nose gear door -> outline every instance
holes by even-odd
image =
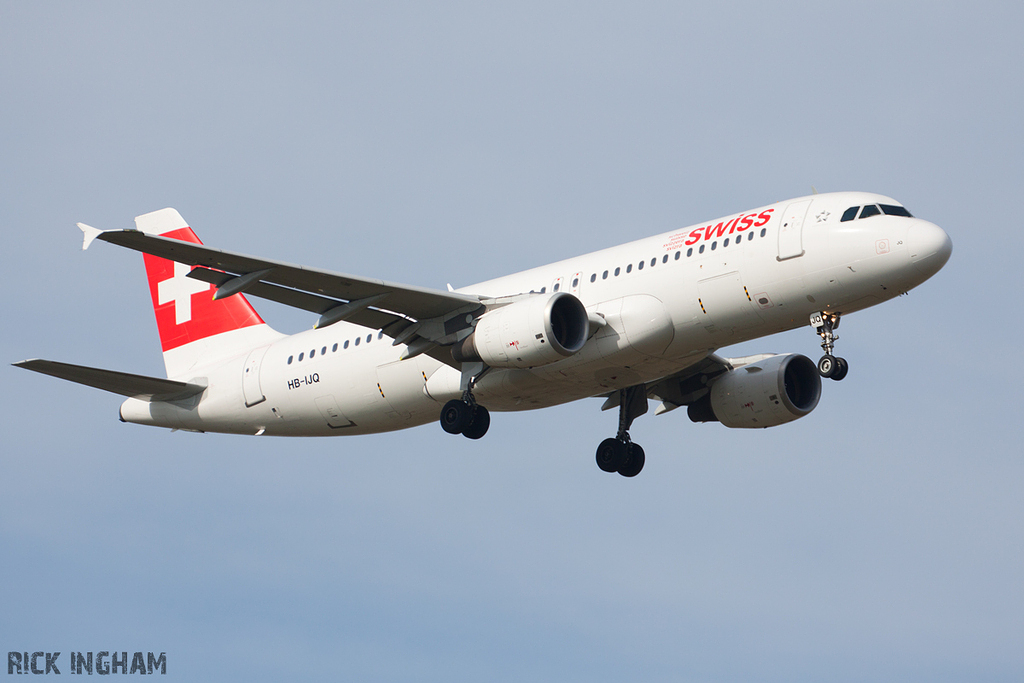
[[[783,214],[778,236],[778,253],[777,260],[781,261],[801,256],[805,253],[802,246],[802,229],[806,215],[813,200],[805,200],[792,203],[788,206]]]

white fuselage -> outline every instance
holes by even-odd
[[[809,314],[820,311],[848,314],[900,295],[935,274],[948,256],[949,238],[938,226],[916,218],[886,215],[840,222],[841,215],[850,207],[874,203],[897,205],[891,198],[867,193],[830,193],[789,200],[481,283],[459,291],[496,298],[532,292],[570,292],[607,323],[576,354],[555,363],[529,369],[491,369],[474,388],[477,401],[492,411],[526,410],[559,404],[658,379],[681,370],[721,347],[807,325]],[[441,404],[460,395],[460,372],[426,355],[398,361],[404,348],[378,332],[347,323],[251,343],[238,356],[191,370],[176,379],[207,384],[206,392],[183,403],[151,403],[129,398],[120,411],[126,421],[202,431],[296,436],[358,434],[396,430],[437,420]]]

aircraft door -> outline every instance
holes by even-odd
[[[783,215],[778,237],[778,255],[777,260],[781,261],[801,256],[805,253],[802,244],[802,229],[804,221],[812,200],[805,200],[792,203],[787,207]]]
[[[572,276],[571,283],[570,292],[575,296],[579,296],[580,287],[582,282],[582,273],[578,272]]]
[[[563,282],[563,277],[558,277],[553,281],[551,289],[552,292],[557,292],[562,290]]]
[[[251,351],[245,361],[243,372],[243,382],[242,387],[246,407],[251,407],[260,403],[266,400],[261,388],[260,379],[260,374],[261,364],[264,356],[270,347],[268,346]]]

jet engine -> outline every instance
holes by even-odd
[[[503,368],[530,368],[552,363],[574,354],[583,347],[589,336],[589,320],[585,308],[578,298],[566,292],[560,292],[548,297],[534,296],[488,312],[479,318],[472,334],[452,349],[452,354],[456,361],[481,361],[492,367]]]
[[[763,428],[783,424],[807,415],[817,406],[821,393],[821,379],[815,363],[799,353],[773,356],[729,371],[716,380],[707,394],[688,408],[688,415],[693,422],[720,421],[723,425],[733,428]]]

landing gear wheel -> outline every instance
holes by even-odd
[[[471,406],[467,402],[460,400],[454,399],[447,402],[442,409],[440,417],[440,423],[443,430],[450,434],[458,434],[463,433],[473,420],[473,411]]]
[[[839,368],[836,358],[830,354],[826,354],[819,359],[817,367],[820,375],[824,378],[831,378],[838,372]]]
[[[616,437],[603,440],[597,449],[596,460],[599,468],[606,472],[619,472],[622,476],[631,477],[636,476],[644,466],[645,458],[643,449],[631,442],[628,431],[635,418],[648,412],[646,384],[639,384],[618,390],[619,428]]]
[[[624,477],[635,477],[643,469],[645,462],[645,454],[643,449],[637,443],[629,443],[627,449],[628,454],[626,463],[618,470],[619,474]]]
[[[836,368],[834,374],[830,377],[835,381],[839,381],[845,378],[849,369],[849,364],[843,357],[835,357]]]
[[[490,425],[489,411],[484,407],[480,405],[475,405],[472,411],[472,418],[470,423],[462,432],[464,436],[470,439],[481,439],[486,433]]]
[[[834,346],[839,337],[834,332],[839,326],[841,313],[814,312],[810,316],[810,324],[822,341],[821,347],[825,354],[818,362],[819,375],[824,378],[830,378],[836,381],[842,380],[848,372],[849,366],[846,360],[833,355]]]
[[[598,467],[603,471],[611,473],[618,471],[628,462],[629,455],[626,443],[615,438],[607,438],[601,442],[597,450],[596,459]]]

